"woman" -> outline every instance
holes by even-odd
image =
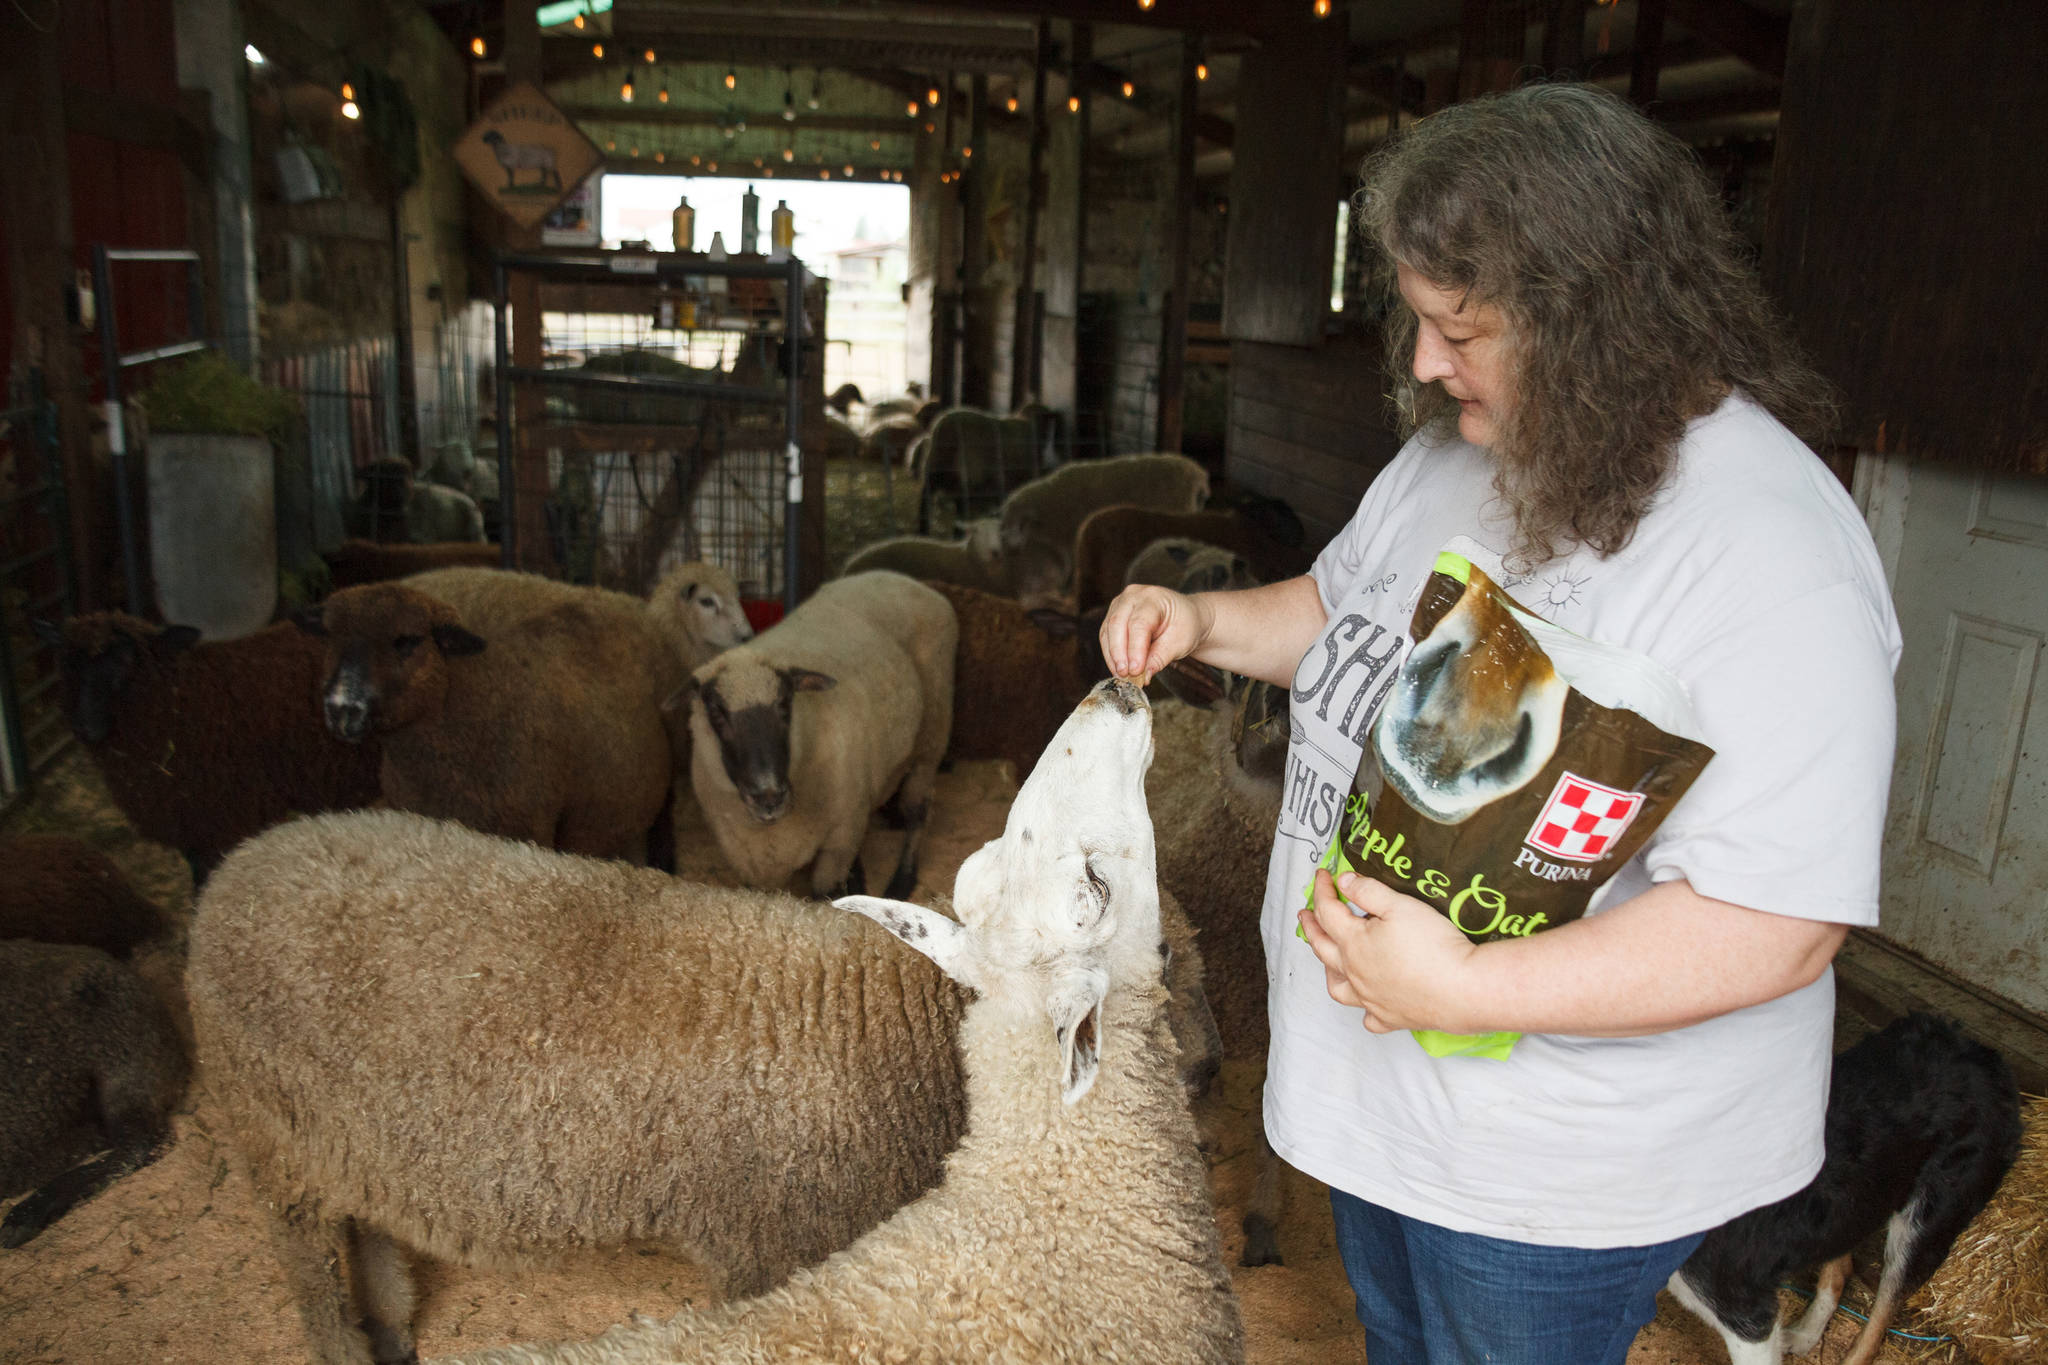
[[[1663,1284],[1709,1227],[1801,1188],[1818,1169],[1832,1036],[1832,957],[1850,925],[1876,923],[1879,847],[1894,742],[1891,676],[1900,644],[1879,562],[1855,507],[1794,431],[1827,416],[1821,383],[1794,357],[1688,151],[1620,101],[1583,87],[1541,86],[1458,105],[1423,120],[1368,163],[1359,216],[1394,270],[1389,362],[1413,436],[1305,577],[1242,593],[1183,596],[1158,588],[1127,588],[1103,622],[1104,655],[1118,673],[1148,675],[1183,655],[1292,687],[1290,766],[1263,911],[1272,1029],[1264,1120],[1276,1151],[1328,1186],[1372,1365],[1621,1362]],[[1591,916],[1527,938],[1473,945],[1435,907],[1365,879],[1318,872],[1371,723],[1406,650],[1408,619],[1437,553],[1461,552],[1531,608],[1576,633],[1648,654],[1685,681],[1714,759]],[[1524,1033],[1506,1060],[1429,1056],[1406,1030]]]

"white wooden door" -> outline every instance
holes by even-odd
[[[1865,455],[1858,483],[1891,580],[1905,645],[1897,677],[1898,743],[1884,849],[1882,933],[1969,981],[2039,1012],[2048,1012],[2048,702],[2034,705],[2048,630],[2048,480],[2011,478]]]

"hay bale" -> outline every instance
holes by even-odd
[[[1946,1333],[1957,1341],[1916,1347],[1910,1354],[1917,1362],[1951,1359],[1956,1344],[1978,1365],[2028,1365],[2048,1358],[2048,1098],[2033,1096],[2024,1100],[2022,1152],[1993,1199],[1958,1237],[1947,1260],[1908,1305],[1914,1319],[1927,1334]]]

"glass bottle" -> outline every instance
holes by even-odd
[[[689,204],[686,196],[681,198],[672,215],[673,249],[678,252],[689,252],[694,250],[694,210]]]

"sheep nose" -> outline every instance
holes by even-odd
[[[1149,702],[1142,687],[1132,680],[1125,678],[1110,678],[1098,683],[1091,694],[1089,700],[1102,700],[1114,707],[1119,714],[1128,715],[1149,707]]]
[[[337,739],[351,743],[360,741],[368,731],[370,706],[359,698],[330,696],[325,703],[325,712],[328,729]]]
[[[791,792],[786,787],[744,791],[743,796],[750,813],[761,823],[771,823],[786,814],[791,802]]]

